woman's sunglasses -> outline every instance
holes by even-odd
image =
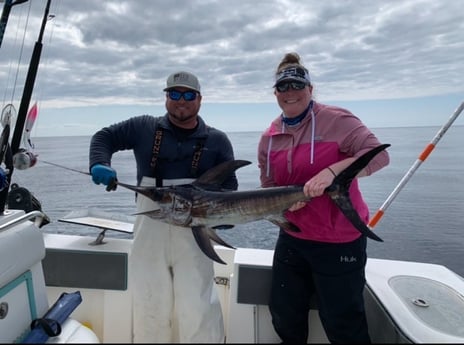
[[[175,90],[170,90],[167,92],[170,99],[176,101],[180,100],[183,97],[185,101],[193,101],[195,100],[197,96],[197,92],[193,91],[187,91],[183,92]]]
[[[290,86],[294,90],[300,90],[304,89],[307,85],[306,83],[302,82],[295,81],[293,82],[286,82],[280,83],[277,85],[276,86],[276,90],[277,88],[278,92],[284,92],[288,91]]]

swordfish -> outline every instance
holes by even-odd
[[[245,160],[232,160],[221,164],[207,171],[197,179],[190,184],[163,187],[141,186],[136,186],[123,183],[116,180],[116,184],[141,194],[155,201],[159,208],[151,211],[138,213],[169,224],[190,228],[199,247],[210,259],[222,264],[226,264],[214,250],[211,240],[219,244],[230,248],[234,248],[219,237],[215,230],[229,229],[238,224],[261,220],[266,220],[288,231],[300,232],[299,228],[291,223],[284,217],[284,213],[290,206],[299,201],[310,201],[311,198],[304,195],[302,185],[283,186],[241,191],[231,191],[221,190],[220,184],[235,170],[252,163]],[[383,144],[367,152],[358,158],[333,179],[333,183],[324,190],[354,226],[362,234],[376,241],[382,241],[363,221],[353,206],[349,196],[349,188],[354,178],[370,161],[378,153],[391,145]]]

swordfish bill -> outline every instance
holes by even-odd
[[[134,191],[148,197],[156,203],[157,209],[136,214],[145,215],[162,222],[174,225],[190,228],[199,247],[208,257],[217,262],[226,264],[215,252],[211,241],[230,248],[234,248],[219,237],[215,231],[233,228],[235,224],[240,224],[260,220],[266,220],[288,231],[299,232],[298,227],[291,223],[284,217],[284,213],[290,206],[299,201],[309,202],[311,198],[304,195],[302,185],[283,186],[241,191],[230,191],[221,189],[221,183],[236,170],[252,163],[245,160],[232,160],[221,164],[207,171],[196,180],[190,184],[160,187],[129,185],[115,180],[116,184]],[[369,151],[361,156],[334,178],[333,182],[325,191],[342,212],[359,232],[375,241],[382,241],[362,220],[352,204],[349,195],[349,188],[354,178],[370,161],[378,153],[391,145],[383,144]]]

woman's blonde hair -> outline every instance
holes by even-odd
[[[299,54],[295,52],[291,52],[286,54],[285,55],[279,64],[276,71],[276,74],[289,67],[301,67],[307,71],[306,67],[299,61],[301,60]]]

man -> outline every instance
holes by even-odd
[[[132,285],[134,307],[133,322],[134,342],[186,342],[217,343],[224,342],[223,318],[214,282],[213,262],[199,248],[190,229],[166,224],[138,214],[134,226],[134,241],[130,259],[130,281]],[[181,71],[172,74],[167,78],[165,106],[168,112],[160,118],[147,115],[137,116],[102,129],[93,135],[90,145],[89,164],[93,181],[97,184],[103,183],[109,189],[115,189],[116,171],[110,167],[112,154],[121,150],[133,150],[137,166],[137,181],[139,185],[164,186],[188,183],[206,171],[222,162],[234,159],[233,147],[225,133],[207,125],[199,115],[202,97],[198,78],[190,72]],[[158,208],[155,202],[139,194],[137,198],[137,212],[150,211]],[[236,175],[232,173],[221,187],[225,189],[236,190],[238,186]]]

